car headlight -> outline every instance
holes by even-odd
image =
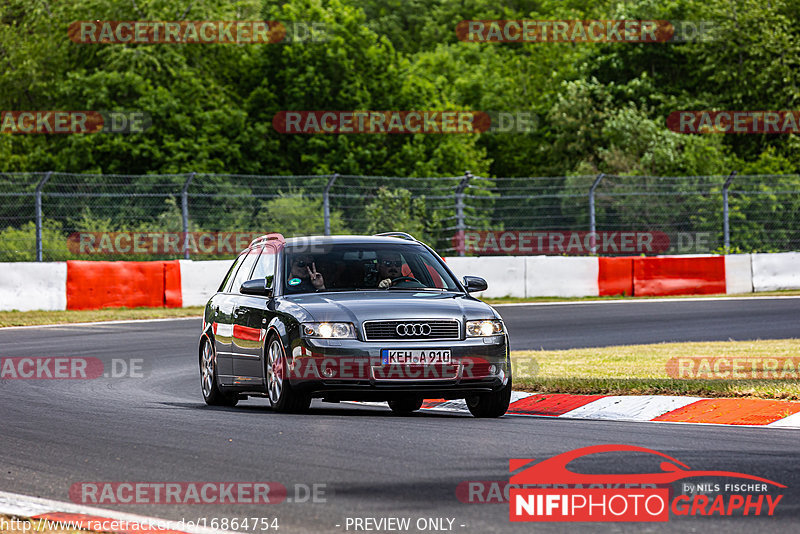
[[[301,331],[302,337],[313,338],[350,338],[355,339],[355,329],[351,323],[322,322],[323,323],[301,323]]]
[[[467,337],[484,337],[496,335],[504,333],[504,328],[502,320],[474,320],[472,321],[467,321],[466,326]]]

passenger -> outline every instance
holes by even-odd
[[[317,272],[315,262],[313,256],[309,255],[297,255],[291,261],[291,266],[287,281],[287,285],[290,292],[313,292],[326,289],[322,273]]]

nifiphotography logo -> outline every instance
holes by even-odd
[[[784,495],[768,493],[770,489],[787,487],[779,483],[763,478],[738,472],[694,470],[678,460],[658,451],[638,446],[612,444],[586,447],[567,452],[539,462],[529,459],[511,459],[509,465],[510,472],[517,472],[510,477],[509,507],[509,520],[515,522],[668,522],[671,511],[674,516],[772,516]],[[644,453],[661,457],[660,472],[635,474],[582,474],[568,469],[568,463],[594,454],[610,452]],[[670,492],[671,484],[687,479],[701,477],[703,482],[680,482],[681,492]],[[708,482],[711,478],[740,479],[726,482]]]

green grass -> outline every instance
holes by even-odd
[[[598,297],[599,296],[585,297],[513,297],[483,298],[481,300],[489,304],[528,303],[551,302],[570,302],[593,301],[636,300],[659,299],[668,298],[672,299],[691,298],[737,297],[783,296],[791,296],[800,295],[800,290],[783,290],[779,291],[774,291],[754,293],[732,294],[695,295],[659,296],[650,296],[634,297],[618,295]]]
[[[742,397],[796,400],[800,399],[800,381],[792,379],[679,379],[668,376],[666,366],[669,359],[677,357],[754,357],[775,358],[800,356],[800,339],[656,344],[551,351],[512,351],[515,389],[540,393],[563,393],[629,395],[687,395],[710,397]]]
[[[0,311],[0,327],[89,322],[121,320],[132,320],[200,316],[202,316],[203,307],[174,308],[107,308],[99,310],[34,311]]]

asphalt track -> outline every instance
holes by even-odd
[[[265,400],[248,400],[235,409],[207,408],[201,400],[195,348],[200,322],[194,319],[120,324],[0,330],[0,357],[87,356],[103,360],[143,358],[146,378],[78,380],[5,380],[0,383],[0,490],[68,501],[72,483],[98,481],[174,482],[179,481],[278,481],[293,494],[296,485],[325,484],[325,502],[287,502],[271,505],[115,504],[104,507],[172,519],[256,517],[278,518],[281,532],[345,532],[347,518],[411,517],[412,525],[419,518],[452,518],[454,532],[687,532],[784,532],[800,523],[800,470],[797,465],[798,431],[791,430],[676,424],[607,422],[508,416],[498,420],[478,420],[467,416],[427,412],[408,417],[393,416],[387,408],[313,403],[310,414],[299,416],[272,413]],[[694,518],[673,517],[669,523],[571,523],[510,524],[507,504],[469,504],[458,501],[455,490],[461,481],[507,480],[509,458],[543,459],[580,447],[607,443],[638,445],[667,453],[695,469],[736,471],[768,478],[788,486],[774,517]],[[499,308],[509,327],[514,348],[522,348],[532,338],[535,347],[558,348],[626,342],[787,337],[795,335],[800,299],[658,303],[620,303]],[[583,472],[626,473],[654,472],[657,466],[645,455],[611,456],[579,464]],[[621,323],[622,319],[640,321],[637,327]]]
[[[727,299],[664,299],[654,300],[560,303],[533,306],[509,305],[496,307],[508,328],[512,349],[562,349],[670,342],[781,339],[800,337],[800,297],[765,298],[757,297],[743,297]]]

